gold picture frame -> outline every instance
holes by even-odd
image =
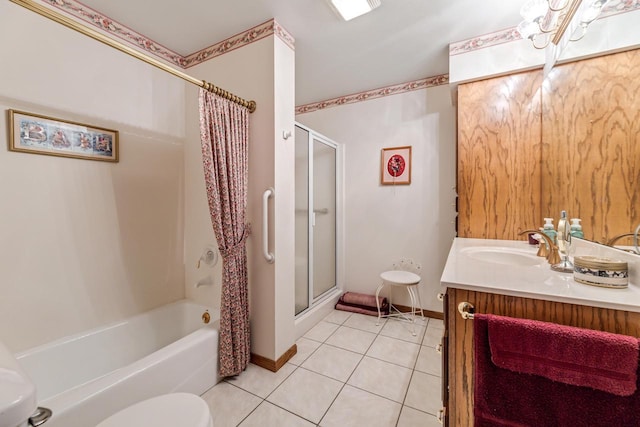
[[[9,109],[9,150],[11,151],[100,161],[119,162],[119,131],[27,112]]]
[[[403,146],[399,147],[383,148],[381,152],[381,168],[380,175],[381,185],[409,185],[411,182],[411,177],[412,167],[411,162],[412,146]]]

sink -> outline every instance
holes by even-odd
[[[465,254],[473,259],[490,263],[517,266],[534,266],[539,265],[545,262],[545,258],[536,256],[537,254],[514,248],[487,246],[479,246],[475,247],[469,247],[461,249],[460,252]]]

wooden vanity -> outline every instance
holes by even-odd
[[[531,319],[640,337],[640,290],[633,284],[621,291],[587,286],[573,281],[571,274],[552,272],[544,262],[539,265],[523,266],[501,264],[492,266],[487,262],[471,258],[466,250],[475,246],[500,248],[506,250],[527,251],[525,242],[476,239],[455,239],[442,278],[442,284],[447,288],[444,300],[445,330],[443,341],[443,375],[444,425],[468,427],[473,425],[474,358],[473,353],[473,320],[464,320],[457,309],[460,302],[468,302],[474,305],[476,312]],[[592,245],[594,251],[605,251],[586,241],[585,252]]]
[[[445,333],[443,339],[443,393],[445,426],[473,426],[473,320],[464,320],[458,312],[458,304],[465,301],[474,305],[476,312],[531,319],[640,337],[640,257],[629,254],[629,268],[635,267],[628,289],[616,290],[592,287],[574,282],[571,274],[551,272],[544,260],[538,265],[519,265],[476,259],[467,249],[472,246],[499,247],[525,252],[529,249],[523,241],[483,239],[518,239],[523,230],[542,226],[543,217],[557,217],[565,209],[571,217],[582,217],[586,237],[596,241],[607,241],[613,236],[634,230],[640,220],[635,171],[627,165],[640,165],[637,136],[640,132],[637,103],[640,81],[636,76],[640,61],[640,49],[559,65],[544,80],[541,69],[462,84],[458,88],[457,190],[458,194],[457,232],[459,236],[478,239],[455,239],[442,278],[442,285],[447,289],[444,298]],[[605,256],[609,248],[585,242],[579,254]],[[625,258],[624,252],[614,252],[612,258]]]

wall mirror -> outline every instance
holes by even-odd
[[[574,44],[616,40],[625,36],[626,50],[607,54],[611,48],[599,43],[590,48],[591,58],[557,64],[544,79],[542,70],[537,69],[461,84],[458,88],[458,235],[462,237],[517,240],[522,230],[541,227],[543,217],[553,217],[555,226],[562,210],[566,210],[570,218],[581,218],[585,239],[604,244],[617,236],[624,235],[616,245],[630,250],[634,241],[630,234],[640,225],[640,82],[636,75],[640,67],[640,50],[628,41],[628,33],[640,41],[640,32],[617,24],[593,38],[586,37]],[[574,59],[576,50],[569,46],[565,52]],[[634,13],[625,14],[633,22]]]
[[[542,208],[557,217],[561,210],[566,210],[571,218],[581,218],[586,239],[606,244],[621,235],[614,245],[626,249],[633,249],[633,233],[640,223],[640,81],[637,77],[637,71],[640,67],[640,50],[636,49],[554,66],[542,83],[542,159],[541,182]]]

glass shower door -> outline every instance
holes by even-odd
[[[313,297],[317,298],[336,286],[336,149],[313,137],[313,212],[312,219],[313,241]]]
[[[325,294],[337,286],[336,248],[336,213],[337,205],[336,201],[337,145],[306,128],[296,125],[295,144],[295,311],[297,315],[308,309]]]
[[[308,308],[310,304],[309,281],[309,213],[308,209],[309,203],[309,151],[308,147],[309,131],[296,126],[295,131],[295,139],[296,143],[295,148],[295,314],[297,315]]]

